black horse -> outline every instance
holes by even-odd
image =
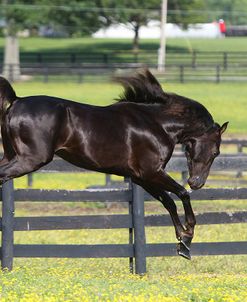
[[[194,233],[195,219],[190,202],[190,197],[188,192],[165,172],[166,165],[172,155],[175,145],[179,143],[184,144],[190,176],[188,182],[192,189],[199,189],[204,185],[214,158],[219,154],[221,136],[228,126],[225,122],[221,127],[217,124],[204,106],[197,102],[181,96],[164,92],[156,79],[149,71],[145,70],[131,77],[118,78],[125,88],[123,95],[117,102],[109,106],[101,107],[78,103],[50,96],[41,96],[17,97],[12,87],[6,79],[0,77],[0,85],[1,127],[4,155],[0,163],[0,183],[18,177],[38,169],[52,160],[55,154],[73,164],[86,169],[129,177],[162,203],[170,214],[175,227],[176,236],[179,241],[178,248],[178,253],[190,260],[190,245]],[[174,193],[182,200],[185,213],[185,227],[179,220],[175,203],[166,191]]]

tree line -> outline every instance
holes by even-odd
[[[36,28],[45,25],[65,33],[68,37],[89,35],[100,28],[108,26],[115,23],[120,23],[129,24],[135,33],[135,37],[133,43],[134,48],[138,48],[138,38],[139,28],[152,19],[160,19],[162,0],[69,0],[71,1],[63,0],[2,0],[0,15],[0,19],[6,22],[5,34],[14,35],[18,30],[25,29],[30,29],[34,34]],[[241,24],[245,24],[247,12],[247,0],[224,0],[220,1],[212,0],[168,0],[168,11],[167,22],[175,23],[185,28],[192,23],[212,22],[223,17],[227,23]]]

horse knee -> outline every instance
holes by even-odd
[[[190,201],[190,195],[188,191],[184,188],[178,195],[178,196],[182,201],[183,202],[189,203]]]

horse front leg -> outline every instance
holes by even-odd
[[[155,177],[156,181],[160,183],[164,189],[165,190],[173,193],[179,197],[177,198],[180,198],[182,202],[185,214],[185,224],[186,230],[182,234],[181,238],[180,239],[180,243],[178,246],[178,253],[186,258],[190,259],[190,248],[192,240],[194,236],[194,230],[196,222],[195,216],[193,211],[192,208],[190,200],[190,196],[188,192],[184,187],[179,184],[172,178],[162,170],[157,173]]]
[[[156,187],[145,181],[138,179],[132,180],[137,183],[141,186],[142,186],[144,190],[154,197],[156,199],[160,201],[169,213],[171,217],[174,226],[177,239],[180,240],[186,230],[183,226],[179,218],[176,205],[174,201],[165,191],[160,189],[161,188]]]
[[[177,237],[180,242],[178,245],[178,254],[188,259],[191,259],[190,252],[190,248],[191,244],[194,234],[194,229],[196,222],[194,214],[191,206],[189,194],[186,189],[179,184],[168,175],[162,169],[157,172],[149,175],[145,177],[145,181],[149,183],[149,187],[159,188],[159,194],[154,197],[161,201],[163,205],[167,208],[173,220],[176,232]],[[180,198],[182,202],[185,214],[185,228],[181,228],[181,224],[177,215],[177,211],[174,210],[176,206],[172,199],[165,191],[172,192]],[[153,194],[149,191],[152,196]]]

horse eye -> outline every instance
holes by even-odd
[[[214,151],[213,153],[213,157],[214,155],[215,157],[219,155],[219,152],[218,151]]]

